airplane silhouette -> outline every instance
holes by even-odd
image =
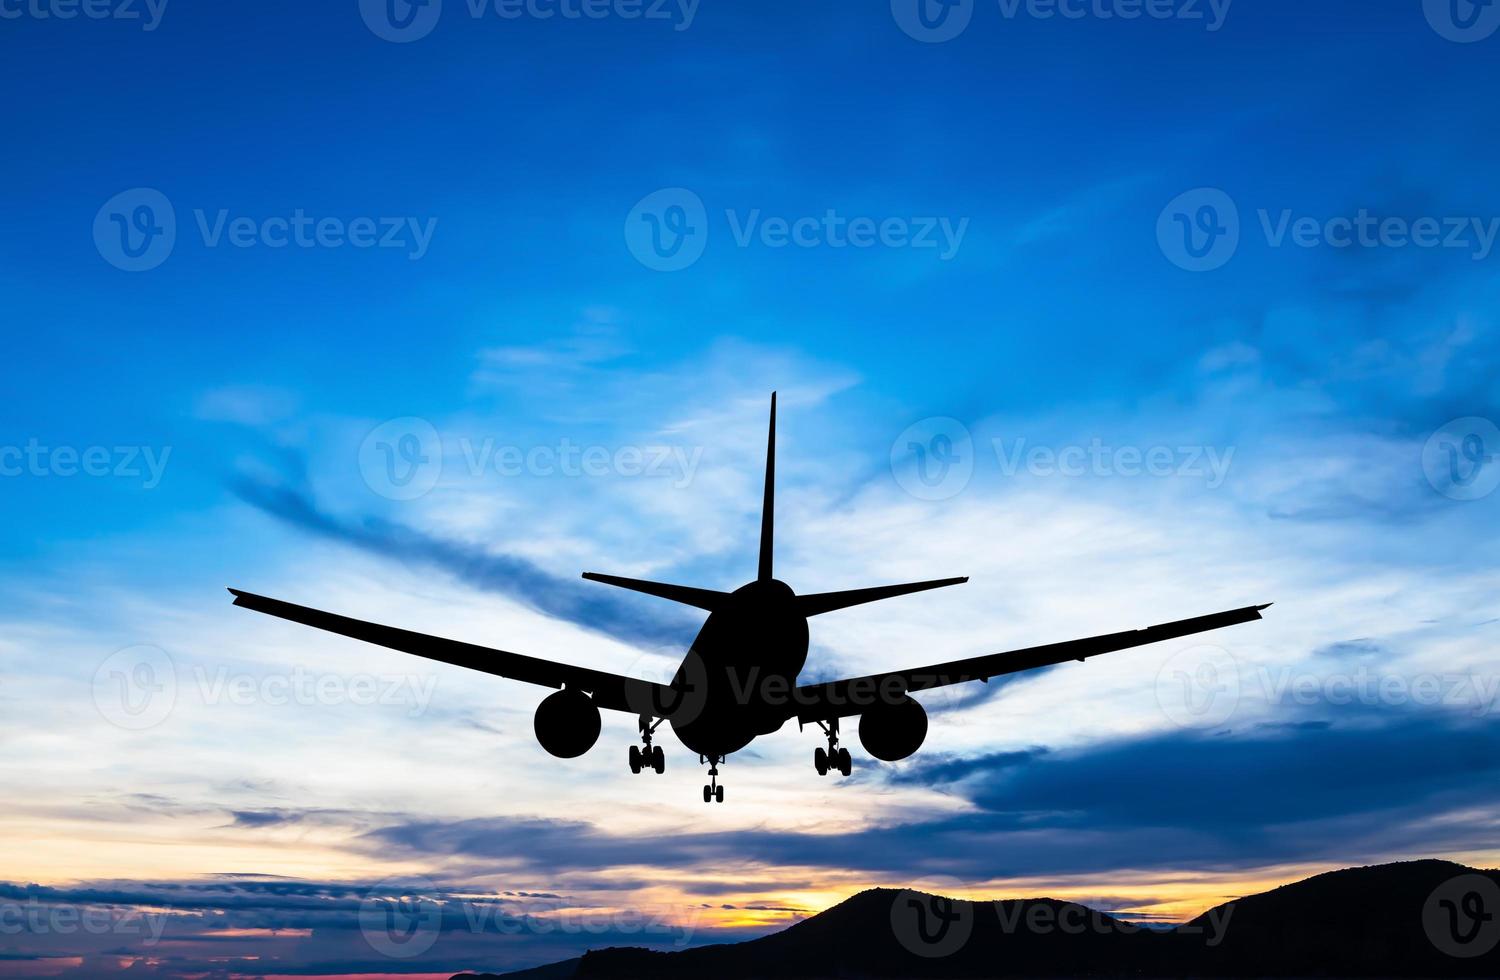
[[[635,713],[643,745],[629,747],[630,770],[664,772],[664,752],[652,739],[661,722],[668,721],[681,742],[710,766],[703,801],[724,801],[717,768],[728,755],[781,728],[788,719],[819,725],[828,742],[813,753],[816,772],[851,774],[851,753],[839,744],[840,719],[857,716],[860,742],[870,755],[887,762],[908,758],[924,743],[928,726],[926,711],[911,693],[1038,668],[1258,620],[1268,603],[1138,629],[824,683],[797,685],[809,649],[809,617],[852,606],[965,582],[963,577],[800,596],[772,574],[774,511],[776,395],[772,393],[757,579],[730,593],[588,572],[582,577],[706,610],[709,615],[669,685],[362,621],[230,588],[237,606],[441,662],[554,689],[536,708],[534,731],[544,750],[561,759],[578,757],[595,745],[601,730],[600,708]]]

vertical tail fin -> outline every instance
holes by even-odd
[[[764,582],[772,579],[772,566],[774,511],[775,440],[776,428],[776,393],[772,392],[771,404],[760,542],[758,574],[758,580]]]

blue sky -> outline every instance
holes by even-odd
[[[359,3],[135,6],[144,19],[58,19],[56,4],[0,2],[8,236],[0,236],[9,390],[0,407],[0,569],[6,783],[25,803],[6,819],[0,880],[47,903],[175,907],[170,943],[143,949],[125,936],[0,935],[0,975],[96,975],[105,968],[331,975],[429,972],[542,963],[593,941],[527,929],[503,942],[470,928],[409,959],[372,951],[352,915],[392,876],[417,892],[573,909],[664,909],[700,943],[773,928],[866,886],[934,877],[967,893],[1105,896],[1113,908],[1170,918],[1326,866],[1427,855],[1495,865],[1488,825],[1496,668],[1494,587],[1496,230],[1493,7],[1463,30],[1445,2],[1165,4],[1172,17],[1121,19],[1124,0],[1067,9],[974,0],[951,40],[912,35],[914,5],[662,4],[662,16],[565,17],[550,3],[504,18],[447,0],[425,36],[384,40],[380,5]],[[1274,599],[1270,617],[1192,646],[1154,648],[937,699],[928,748],[907,765],[862,764],[847,787],[813,780],[810,733],[778,732],[730,766],[735,805],[702,813],[693,761],[669,737],[666,783],[646,794],[621,763],[631,723],[616,720],[564,781],[535,783],[534,692],[258,619],[227,605],[226,585],[525,652],[647,675],[668,672],[698,623],[681,610],[577,580],[588,569],[730,588],[752,576],[765,405],[772,388],[783,394],[779,569],[802,592],[968,573],[969,586],[817,620],[810,673],[828,677],[1120,629]],[[173,673],[174,702],[146,728],[119,725],[99,678],[144,659]],[[413,500],[385,479],[379,445],[410,433],[438,464]],[[133,272],[116,232],[165,199],[176,241]],[[914,478],[909,445],[953,438],[971,475],[934,491]],[[1232,712],[1173,702],[1175,681],[1208,664],[1235,678]],[[570,446],[603,452],[596,475],[494,460]],[[686,253],[648,253],[651,226],[677,227],[692,226]],[[299,214],[330,229],[322,244],[277,246]],[[676,836],[661,865],[634,864],[640,843]],[[203,919],[215,889],[233,891],[232,922]],[[353,677],[391,695],[355,705]],[[304,670],[326,695],[287,696]],[[855,223],[882,230],[865,246],[846,243]],[[365,224],[392,247],[350,245]],[[1339,247],[1364,219],[1373,239]]]

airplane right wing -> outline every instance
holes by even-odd
[[[1261,612],[1268,603],[1133,630],[962,659],[936,665],[798,687],[793,692],[791,713],[802,722],[825,721],[859,714],[872,706],[908,693],[1044,667],[1103,654],[1262,619]]]

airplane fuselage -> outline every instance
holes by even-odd
[[[793,590],[780,580],[771,579],[749,583],[732,593],[730,601],[709,614],[672,682],[682,700],[669,719],[676,735],[688,749],[708,757],[723,757],[748,745],[755,737],[776,731],[785,722],[793,688],[807,658],[809,643],[808,620],[798,611]]]

